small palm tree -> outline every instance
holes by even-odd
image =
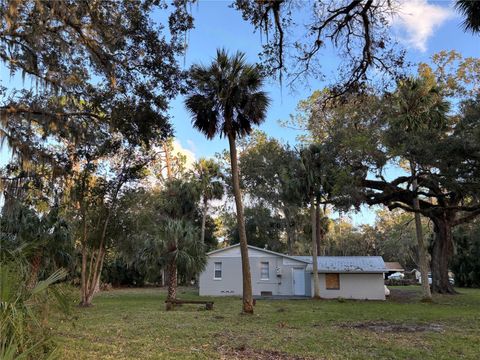
[[[197,273],[204,269],[206,262],[206,256],[203,244],[198,240],[198,230],[188,221],[180,219],[164,218],[159,225],[156,233],[150,234],[144,243],[144,247],[140,255],[141,261],[151,267],[155,267],[154,264],[158,264],[167,270],[168,284],[168,292],[167,299],[176,299],[177,277],[178,270],[188,274]]]
[[[228,137],[229,145],[233,188],[236,206],[242,262],[243,286],[243,312],[248,313],[253,313],[253,302],[250,269],[248,257],[248,250],[241,192],[240,187],[236,142],[237,138],[250,134],[253,126],[262,123],[265,119],[270,100],[266,93],[262,90],[264,79],[258,66],[246,63],[245,54],[238,52],[230,57],[227,50],[217,50],[216,58],[209,66],[195,65],[191,68],[191,77],[193,88],[184,103],[192,116],[193,125],[209,139],[213,139],[217,135]]]
[[[208,212],[209,202],[212,200],[219,200],[223,197],[224,191],[223,184],[221,180],[222,175],[219,164],[211,159],[205,159],[203,158],[194,164],[194,175],[200,190],[202,198],[202,212],[201,235],[201,243],[204,244],[205,240],[205,236],[206,220]]]
[[[55,350],[55,345],[48,333],[47,321],[48,309],[51,304],[51,296],[47,291],[54,295],[63,313],[68,314],[68,303],[59,290],[52,287],[51,285],[65,278],[68,272],[64,269],[58,269],[44,280],[37,282],[31,287],[27,286],[30,276],[30,268],[24,254],[24,247],[9,251],[3,250],[0,259],[0,358],[4,360],[39,358],[51,358]]]

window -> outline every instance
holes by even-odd
[[[215,262],[214,265],[214,279],[217,280],[221,280],[222,278],[222,262]]]
[[[328,290],[339,290],[340,288],[340,283],[339,274],[337,273],[327,273],[329,274],[325,274],[326,288]]]
[[[261,280],[268,280],[269,278],[269,262],[261,262]]]

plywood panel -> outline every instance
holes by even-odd
[[[325,273],[326,289],[329,290],[336,290],[340,289],[340,283],[339,274],[337,273],[327,273],[326,275]]]

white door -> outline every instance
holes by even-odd
[[[305,295],[305,273],[303,268],[293,268],[293,285],[294,295],[298,295],[302,296]]]

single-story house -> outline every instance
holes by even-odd
[[[402,275],[405,271],[404,269],[399,262],[385,262],[385,266],[387,270],[387,271],[385,274],[385,279],[388,279],[388,275],[389,276],[395,273],[402,273]]]
[[[385,300],[385,294],[383,274],[387,271],[382,257],[376,256],[318,256],[318,272],[320,279],[320,294],[322,298],[335,298]],[[312,262],[312,256],[291,256],[248,245],[253,292],[253,296],[312,296],[313,291]],[[210,252],[205,270],[199,275],[199,295],[204,296],[242,296],[242,274],[240,248],[238,244]]]

